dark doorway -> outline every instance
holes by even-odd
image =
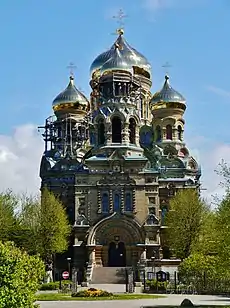
[[[126,265],[126,254],[125,245],[123,242],[119,242],[117,245],[113,242],[112,241],[109,245],[108,254],[108,266],[111,267],[125,267]]]
[[[122,142],[121,131],[121,121],[119,117],[114,117],[112,120],[112,142],[115,143],[120,143]]]
[[[100,119],[98,123],[98,145],[103,145],[105,142],[105,127],[103,119]]]

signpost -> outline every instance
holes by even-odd
[[[69,272],[68,271],[64,271],[62,274],[62,278],[65,280],[67,280],[69,277]]]

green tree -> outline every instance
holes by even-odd
[[[218,234],[218,236],[216,240],[216,248],[218,252],[218,254],[225,269],[230,271],[229,261],[230,255],[230,192],[228,192],[219,205],[217,211],[217,215],[216,230]]]
[[[198,234],[193,243],[192,248],[192,253],[199,253],[203,255],[218,255],[218,249],[217,244],[219,241],[218,226],[217,215],[215,211],[207,211],[203,216],[202,223]]]
[[[193,243],[196,238],[199,234],[202,221],[204,214],[207,210],[207,207],[204,203],[200,198],[196,190],[192,189],[179,190],[173,199],[170,200],[169,211],[166,217],[166,223],[168,227],[166,230],[168,243],[173,252],[178,258],[185,259],[190,255]]]
[[[44,265],[42,261],[36,256],[30,256],[25,252],[15,247],[12,242],[6,242],[4,243],[0,242],[0,308],[30,308],[34,307],[35,294],[38,289],[39,283],[44,275]]]
[[[69,224],[68,217],[65,209],[62,203],[55,197],[53,193],[49,192],[48,189],[43,189],[42,193],[39,218],[38,237],[39,252],[43,259],[50,259],[53,255],[57,253],[61,253],[67,250],[69,241],[69,237],[71,233],[71,228]]]
[[[13,191],[8,191],[0,194],[0,227],[1,225],[0,240],[2,241],[6,241],[11,239],[12,238],[12,234],[17,228],[17,221],[15,213],[16,210],[18,205],[18,200],[16,196],[11,192]]]

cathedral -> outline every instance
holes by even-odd
[[[180,189],[194,188],[199,190],[200,167],[187,148],[184,139],[186,99],[170,85],[170,76],[166,75],[161,89],[153,94],[151,92],[152,81],[150,64],[146,58],[126,41],[123,29],[118,29],[116,40],[109,49],[96,57],[90,68],[90,81],[91,91],[89,99],[75,86],[73,73],[71,74],[66,89],[56,96],[52,104],[54,115],[46,119],[43,133],[45,148],[40,165],[41,188],[46,187],[61,199],[66,209],[72,229],[72,234],[68,251],[57,259],[56,268],[66,269],[66,258],[71,258],[71,265],[75,268],[85,268],[90,278],[95,268],[110,267],[133,267],[141,263],[147,266],[154,259],[158,267],[179,265],[167,245],[165,216],[169,208],[169,200]]]

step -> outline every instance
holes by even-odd
[[[125,268],[109,267],[97,267],[93,269],[92,278],[92,284],[125,284],[126,279],[125,272]]]

